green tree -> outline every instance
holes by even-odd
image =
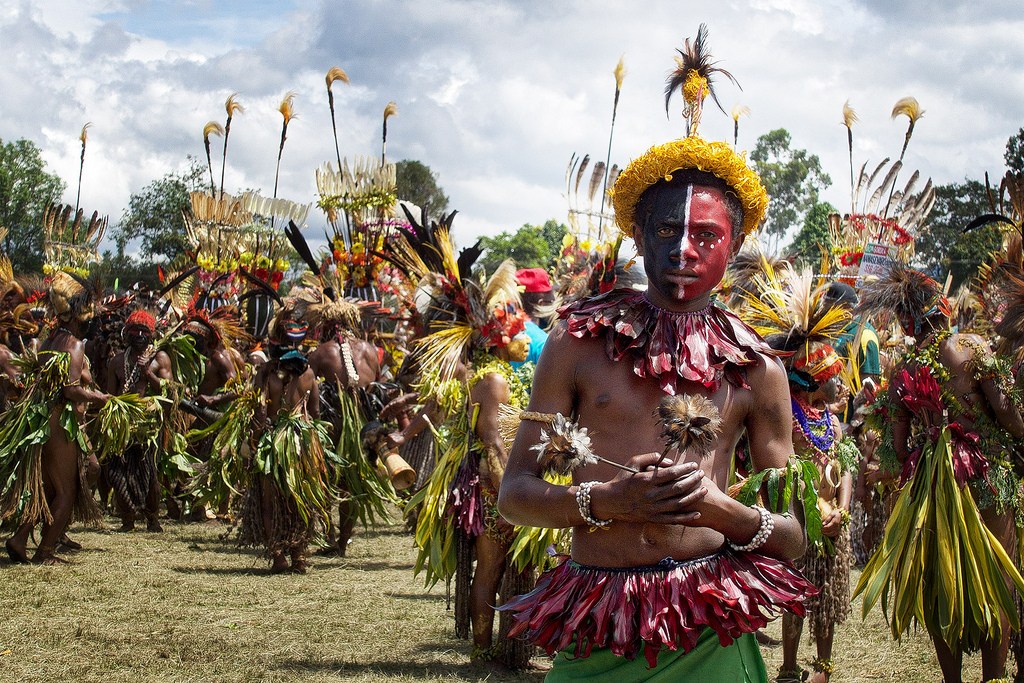
[[[1015,135],[1010,137],[1007,142],[1004,155],[1004,159],[1007,166],[1010,170],[1020,173],[1024,173],[1024,126]]]
[[[409,201],[424,209],[428,216],[435,216],[446,211],[450,200],[439,185],[437,176],[427,165],[415,160],[403,160],[396,163],[396,178],[398,199]]]
[[[189,156],[190,168],[182,173],[168,173],[162,178],[152,182],[140,191],[131,195],[128,206],[113,233],[119,255],[124,255],[129,241],[141,239],[141,252],[147,255],[147,262],[161,258],[169,262],[186,252],[185,228],[182,212],[190,204],[189,192],[206,190],[204,178],[207,169],[194,158]]]
[[[549,219],[541,227],[542,234],[549,247],[549,262],[546,266],[552,265],[550,261],[556,258],[562,249],[562,243],[563,239],[568,232],[568,226],[553,219]]]
[[[490,275],[506,259],[511,258],[515,261],[517,268],[547,267],[554,253],[544,233],[544,227],[524,224],[516,233],[503,232],[493,237],[483,237],[479,240],[485,252],[478,263]]]
[[[966,180],[962,183],[953,183],[936,187],[936,201],[923,237],[916,241],[917,254],[926,266],[937,271],[940,281],[944,281],[948,273],[952,274],[952,290],[975,275],[978,268],[1001,243],[1001,233],[998,225],[987,225],[964,235],[963,229],[970,221],[979,215],[990,211],[984,183],[974,180]]]
[[[46,206],[59,200],[65,188],[65,184],[58,176],[48,173],[38,147],[28,139],[19,139],[13,142],[5,143],[0,139],[0,227],[7,228],[8,232],[4,240],[4,250],[11,260],[14,270],[19,273],[40,271],[43,263],[43,244],[42,215]]]
[[[794,256],[798,266],[815,266],[820,262],[821,248],[831,251],[831,242],[828,225],[828,216],[833,213],[837,213],[836,207],[827,202],[816,202],[805,215],[802,227],[795,237],[787,251]]]
[[[102,260],[92,272],[96,274],[104,285],[114,289],[115,283],[119,291],[123,291],[138,282],[144,283],[152,289],[160,289],[159,275],[155,266],[147,260],[137,260],[122,251],[105,250],[102,255]]]
[[[759,137],[750,157],[771,199],[764,231],[777,243],[790,229],[802,224],[804,217],[818,201],[818,192],[831,185],[831,179],[822,169],[819,158],[805,150],[791,148],[791,137],[786,129],[776,129]]]

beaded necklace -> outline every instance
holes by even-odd
[[[795,423],[800,429],[809,447],[823,460],[828,460],[835,446],[835,436],[831,412],[825,409],[819,418],[809,418],[802,405],[795,398],[791,398],[791,405]]]

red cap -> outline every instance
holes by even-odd
[[[525,288],[525,293],[540,293],[552,291],[552,284],[547,271],[541,268],[528,268],[518,270],[515,275],[517,283]]]

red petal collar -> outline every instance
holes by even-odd
[[[569,333],[576,337],[604,337],[608,359],[617,362],[628,356],[632,359],[634,373],[640,377],[656,379],[664,392],[673,395],[680,392],[683,382],[697,382],[713,391],[718,389],[723,377],[734,386],[748,389],[742,368],[757,362],[759,356],[775,355],[773,351],[756,332],[729,311],[711,304],[699,311],[686,313],[672,312],[653,305],[642,292],[620,289],[594,297],[578,300],[560,309],[559,314],[567,323]]]

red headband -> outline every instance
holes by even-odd
[[[138,309],[129,315],[125,323],[125,327],[131,327],[133,326],[145,328],[151,334],[155,332],[156,320],[151,314],[144,310]]]

